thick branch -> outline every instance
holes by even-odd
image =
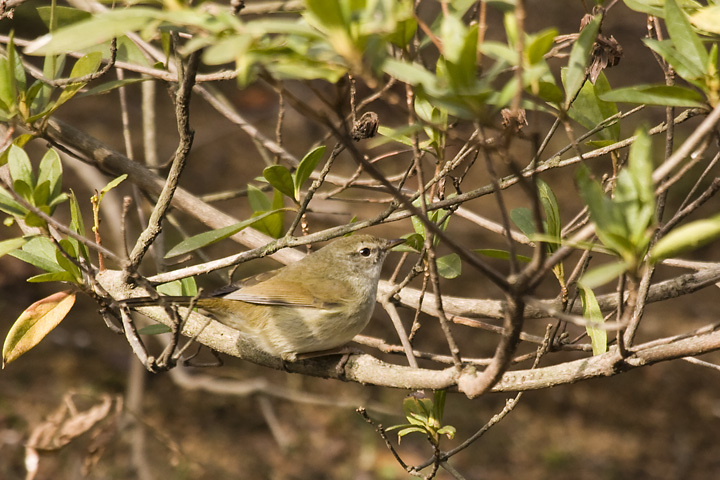
[[[453,388],[462,379],[454,367],[438,370],[411,367],[389,364],[369,355],[352,355],[348,361],[343,374],[337,373],[337,357],[324,357],[296,362],[286,362],[255,349],[239,332],[216,322],[206,326],[207,317],[192,312],[183,329],[183,335],[190,337],[197,335],[198,342],[214,350],[260,365],[306,375],[402,389],[430,389]],[[720,349],[720,331],[709,329],[708,333],[687,336],[667,343],[653,342],[636,346],[632,354],[619,363],[616,351],[543,368],[505,372],[500,380],[490,391],[499,392],[534,390],[604,376],[611,376],[627,370],[683,357],[703,354]],[[134,292],[123,280],[122,272],[108,270],[98,275],[98,280],[113,297],[120,299],[145,294],[138,290]],[[169,325],[172,320],[165,315],[162,307],[147,307],[139,310],[154,319]],[[180,309],[182,315],[185,309]]]

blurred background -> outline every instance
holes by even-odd
[[[41,453],[37,479],[80,479],[89,462],[96,462],[86,477],[94,479],[393,479],[408,478],[375,430],[353,410],[364,405],[371,416],[387,426],[403,422],[402,399],[408,392],[305,377],[274,371],[225,357],[223,368],[182,367],[183,377],[145,374],[123,338],[106,329],[92,302],[81,296],[70,316],[37,347],[0,373],[0,479],[25,479],[25,443],[38,426],[66,403],[69,394],[78,408],[88,408],[107,398],[122,399],[128,414],[106,419],[100,426],[57,451]],[[450,462],[468,479],[548,479],[563,480],[662,479],[707,479],[720,477],[720,372],[676,360],[619,375],[525,394],[513,412]],[[240,188],[263,171],[252,141],[197,98],[191,106],[191,120],[197,133],[182,185],[197,194]],[[605,71],[613,86],[657,81],[662,75],[650,52],[641,44],[647,18],[617,3],[603,24],[603,31],[614,36],[626,52],[619,66]],[[715,285],[695,294],[648,307],[643,333],[654,338],[716,322],[720,312]],[[34,273],[28,265],[8,256],[0,258],[0,337],[5,335],[13,321],[29,304],[58,290],[59,285],[24,283]],[[123,148],[116,93],[78,99],[71,109],[60,109],[58,117],[122,152]],[[459,444],[502,409],[510,394],[490,394],[472,401],[459,394],[448,394],[445,422],[457,427],[457,439],[443,443],[444,448]],[[221,86],[234,105],[260,130],[272,137],[277,113],[277,97],[267,85],[254,84],[242,91],[231,81]],[[528,0],[527,31],[557,25],[561,34],[576,33],[586,5],[579,1],[548,2]],[[284,146],[301,157],[324,131],[288,107],[284,130]],[[191,376],[198,373],[234,379],[250,387],[264,381],[278,389],[246,395],[208,393],[194,388]],[[171,158],[177,137],[172,106],[162,87],[158,91],[159,159]],[[68,162],[64,180],[84,199],[109,180],[77,162]],[[3,32],[14,26],[17,37],[32,38],[43,28],[33,13],[39,2],[27,2],[17,9],[14,20],[0,22]],[[487,288],[487,298],[500,298],[500,292],[468,268],[461,280],[445,282],[446,293],[476,295],[479,288]],[[312,217],[314,230],[357,216],[370,216],[372,207],[331,205],[326,209],[335,213]],[[407,464],[417,464],[432,454],[423,438],[404,437],[398,450]],[[544,177],[555,189],[561,205],[577,197],[563,170]],[[380,308],[366,333],[392,339],[392,326]],[[235,199],[217,205],[242,219],[250,213],[245,201]],[[498,221],[494,200],[488,197],[467,205]],[[498,239],[456,229],[479,248],[493,245]],[[274,267],[270,259],[243,265],[239,277]],[[546,117],[529,114],[529,130],[546,132],[549,124]],[[373,232],[389,237],[410,231],[409,221]],[[130,88],[130,115],[139,123],[138,88]],[[237,247],[226,242],[207,251],[214,258],[233,252]],[[694,252],[696,259],[718,261],[717,246]],[[115,217],[105,215],[106,239],[118,238]],[[119,212],[124,185],[106,204],[107,212]],[[665,118],[661,108],[645,114],[644,120],[653,126]],[[337,163],[338,172],[351,173],[355,166],[347,157]],[[395,112],[378,108],[382,123],[393,123]],[[542,335],[545,320],[527,328]],[[632,121],[621,126],[626,135],[636,127]],[[187,230],[197,234],[203,227],[192,223]],[[720,356],[715,353],[705,358],[718,363]],[[205,352],[198,361],[214,361]],[[548,148],[548,154],[563,146],[559,143]],[[385,279],[395,265],[391,258]],[[437,478],[451,478],[441,470]],[[520,205],[524,198],[508,199]],[[218,285],[220,279],[203,280]],[[708,208],[718,208],[717,199]]]

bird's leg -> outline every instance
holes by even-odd
[[[364,354],[365,352],[357,348],[346,345],[344,346],[321,351],[301,353],[296,356],[296,360],[303,360],[325,356],[336,355],[343,355],[335,368],[336,372],[340,378],[344,378],[344,369],[349,359],[350,355],[355,354]]]

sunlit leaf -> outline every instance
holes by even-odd
[[[653,262],[657,262],[663,259],[676,257],[677,255],[694,250],[710,243],[720,237],[720,215],[716,215],[712,217],[691,222],[672,230],[658,241],[650,251],[650,257]]]
[[[35,55],[61,54],[70,51],[76,51],[95,46],[120,36],[127,32],[137,31],[143,28],[162,14],[160,10],[140,7],[133,7],[125,9],[118,9],[95,15],[87,19],[59,29],[55,32],[44,35],[30,43],[25,49],[25,53]]]
[[[492,258],[506,260],[510,260],[510,252],[505,250],[495,249],[474,249],[473,252]],[[523,255],[516,254],[515,257],[518,260],[524,262],[530,262],[531,258],[527,256]]]
[[[677,49],[680,52],[699,69],[704,71],[708,62],[708,54],[700,38],[695,31],[689,21],[684,12],[678,5],[675,0],[665,0],[665,22],[670,38]]]
[[[184,254],[210,245],[234,235],[245,228],[270,216],[278,212],[276,211],[270,211],[229,226],[195,235],[184,240],[176,245],[167,252],[164,258],[168,258]]]
[[[51,27],[50,23],[52,19],[55,23],[50,30],[60,27],[64,27],[92,17],[92,14],[89,12],[70,7],[56,5],[52,7],[46,6],[40,6],[35,9],[40,18],[47,27]]]
[[[635,131],[635,141],[630,149],[627,169],[623,169],[618,176],[615,194],[614,203],[622,209],[625,220],[628,225],[629,239],[640,249],[644,249],[650,238],[647,230],[654,221],[655,202],[654,185],[652,179],[653,164],[652,159],[652,142],[650,137],[644,129],[640,128]]]
[[[579,291],[581,298],[583,310],[583,315],[590,323],[586,326],[586,330],[590,338],[594,355],[598,355],[607,352],[607,330],[596,327],[590,324],[603,324],[603,316],[594,293],[591,289],[584,288],[580,288]]]
[[[550,49],[553,46],[555,37],[558,35],[558,31],[554,28],[550,28],[537,33],[538,34],[533,35],[532,41],[527,45],[525,53],[530,64],[534,64],[544,60],[544,56]]]
[[[30,161],[27,155],[23,149],[13,144],[9,147],[8,154],[8,165],[11,177],[14,182],[20,181],[24,183],[27,187],[31,187],[35,185],[35,179]],[[21,196],[26,196],[28,192]]]
[[[78,283],[76,277],[70,272],[63,270],[61,271],[44,273],[40,274],[30,277],[26,280],[29,283],[56,282],[63,282]]]
[[[74,304],[75,294],[67,291],[56,293],[34,303],[21,314],[10,329],[3,346],[3,366],[15,360],[35,346],[63,320]]]
[[[444,278],[449,279],[456,278],[461,275],[462,269],[462,265],[460,257],[455,252],[447,255],[437,258],[436,262],[437,266],[438,274]]]
[[[697,27],[709,33],[720,34],[720,5],[711,5],[700,9],[699,9],[690,16],[691,23]]]
[[[0,187],[0,210],[10,215],[19,217],[23,217],[27,210],[21,205],[14,200],[14,199],[4,188]]]
[[[600,184],[591,178],[589,170],[583,164],[577,171],[576,177],[581,196],[588,207],[591,219],[596,225],[596,233],[603,243],[609,248],[617,252],[622,252],[633,249],[627,242],[628,235],[627,226],[619,210],[608,196],[606,196]]]
[[[101,201],[104,195],[117,186],[127,178],[128,174],[122,174],[109,182],[100,190],[99,195],[99,200]]]
[[[70,78],[78,78],[96,72],[101,64],[102,56],[101,52],[91,52],[78,59],[73,67],[70,74]],[[73,83],[65,87],[58,98],[49,110],[42,115],[47,115],[53,112],[76,95],[78,91],[86,85],[86,82]]]
[[[586,289],[593,289],[609,282],[615,279],[620,275],[624,273],[628,270],[628,266],[625,262],[622,261],[618,262],[613,262],[605,264],[589,269],[582,275],[578,281],[578,285]]]
[[[294,181],[294,197],[296,201],[299,201],[301,187],[310,176],[323,156],[326,149],[324,145],[315,148],[305,155],[298,166],[293,179]]]
[[[642,40],[645,44],[659,55],[683,78],[689,81],[701,78],[704,74],[704,70],[695,65],[691,60],[678,50],[672,41],[668,39],[662,41],[650,38],[643,38]]]
[[[604,93],[598,96],[601,100],[613,102],[622,102],[665,106],[688,107],[704,107],[704,99],[702,95],[695,91],[688,88],[675,85],[671,86],[661,85],[636,85],[634,86],[615,89]]]
[[[274,187],[282,193],[290,198],[295,199],[294,192],[295,192],[293,179],[291,174],[287,168],[281,165],[273,165],[265,168],[263,171],[263,177]]]
[[[583,85],[577,97],[568,112],[571,117],[587,129],[593,129],[610,117],[619,113],[615,102],[603,100],[603,95],[612,90],[609,83],[603,72],[600,73],[594,84],[587,82]],[[620,135],[620,124],[617,122],[610,127],[600,130],[597,134],[600,138],[617,141]]]
[[[47,272],[60,272],[65,271],[56,263],[56,249],[50,240],[44,237],[34,237],[27,242],[21,249],[8,253],[12,256],[43,270]]]
[[[151,324],[138,329],[138,334],[143,335],[156,335],[168,333],[172,331],[170,327],[166,325],[162,324]]]
[[[0,241],[0,257],[4,256],[10,252],[22,247],[27,241],[27,239],[20,237],[16,238],[12,238],[4,241]]]
[[[602,15],[596,15],[581,31],[573,46],[569,57],[565,83],[565,108],[569,107],[572,101],[580,89],[586,77],[586,68],[589,63],[590,57],[594,43],[598,33],[600,24],[602,19]]]
[[[85,236],[85,228],[80,207],[76,196],[74,192],[70,189],[70,209],[71,217],[70,226],[71,230],[80,235]],[[89,254],[87,246],[71,238],[70,241],[75,242],[75,247],[86,260],[89,259]]]

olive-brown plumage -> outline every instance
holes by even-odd
[[[308,255],[298,262],[244,281],[223,290],[221,294],[197,299],[196,305],[207,311],[220,322],[243,333],[261,349],[288,361],[294,361],[298,354],[334,349],[345,344],[365,328],[373,312],[381,269],[388,250],[404,240],[387,240],[368,235],[355,235],[341,238]],[[130,307],[155,305],[160,302],[147,296],[125,300]],[[186,305],[190,303],[192,297],[163,297],[163,301]]]

